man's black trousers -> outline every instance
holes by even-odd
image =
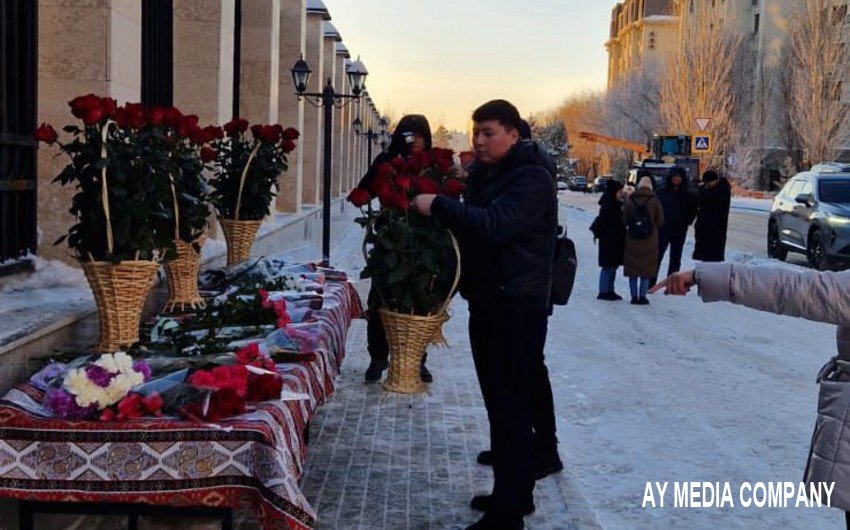
[[[493,493],[494,510],[509,515],[520,515],[533,501],[532,493],[534,485],[532,470],[534,457],[539,451],[554,450],[556,446],[554,410],[551,387],[543,355],[547,330],[548,310],[541,302],[532,300],[502,298],[486,303],[470,303],[469,333],[474,362],[489,418],[494,464],[495,483]]]

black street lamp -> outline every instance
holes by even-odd
[[[313,106],[324,109],[323,197],[322,264],[329,267],[330,259],[331,179],[332,155],[333,108],[342,108],[352,101],[359,98],[363,90],[368,72],[366,68],[359,59],[348,65],[346,70],[352,94],[337,94],[329,77],[322,93],[305,93],[312,71],[302,56],[292,67],[291,72],[297,96],[299,100],[303,97]]]
[[[383,116],[378,121],[379,130],[376,133],[371,127],[365,132],[362,131],[362,121],[356,117],[352,124],[355,134],[359,136],[367,136],[367,152],[368,164],[371,165],[372,161],[372,143],[381,144],[383,149],[387,132],[388,122]]]

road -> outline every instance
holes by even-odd
[[[625,302],[596,301],[598,278],[597,251],[588,228],[597,211],[597,197],[566,192],[561,196],[562,216],[577,247],[579,267],[574,293],[569,305],[557,308],[551,320],[546,354],[554,390],[562,455],[567,465],[566,476],[575,484],[573,505],[589,506],[601,527],[615,529],[650,528],[842,528],[843,513],[825,508],[743,508],[737,495],[744,482],[799,481],[802,477],[814,422],[817,399],[816,373],[835,352],[835,326],[763,313],[726,303],[703,304],[697,296],[678,297],[650,296],[650,306],[633,306]],[[729,482],[736,502],[733,508],[674,508],[669,490],[664,508],[641,507],[647,482],[670,482],[692,481]],[[731,215],[728,259],[768,264],[764,251],[766,213],[736,210]],[[691,267],[693,244],[687,243],[682,267]],[[627,295],[627,281],[619,275],[616,290]]]

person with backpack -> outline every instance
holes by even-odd
[[[642,177],[639,182],[636,191],[629,196],[624,205],[624,219],[626,227],[626,236],[624,252],[624,273],[629,279],[632,305],[649,305],[646,295],[650,280],[656,274],[659,249],[659,229],[665,222],[663,209],[661,203],[652,190],[652,177]]]
[[[601,268],[600,272],[598,300],[617,301],[622,300],[621,296],[616,293],[614,289],[617,268],[623,265],[626,232],[623,215],[623,183],[611,179],[607,184],[604,192],[598,203],[600,207],[599,213],[591,225],[590,229],[599,246],[598,255],[598,264]]]

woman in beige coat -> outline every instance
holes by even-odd
[[[835,272],[797,271],[782,268],[745,266],[727,263],[698,263],[695,269],[676,273],[656,285],[650,293],[665,288],[665,294],[685,295],[692,286],[698,286],[699,295],[704,302],[727,301],[763,311],[837,325],[837,355],[826,364],[818,376],[820,390],[817,419],[804,478],[807,483],[835,483],[830,506],[844,510],[847,527],[850,530],[850,431],[850,376],[850,271]]]
[[[655,277],[657,272],[658,250],[658,230],[664,222],[662,205],[653,192],[651,177],[643,177],[638,184],[637,190],[629,196],[624,205],[624,217],[627,233],[624,255],[624,273],[629,279],[631,295],[631,303],[639,305],[649,305],[646,294],[650,279]]]

